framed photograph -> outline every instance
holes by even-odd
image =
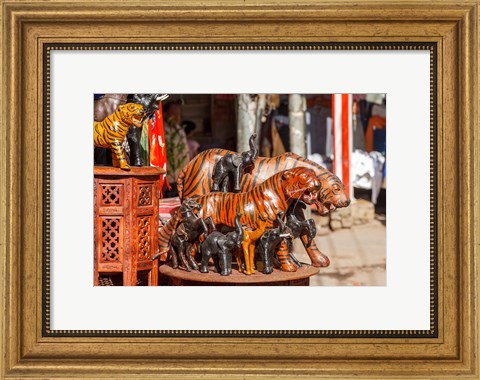
[[[477,270],[479,210],[478,198],[478,1],[451,3],[423,1],[378,3],[204,2],[157,3],[60,2],[2,2],[2,153],[2,266],[2,378],[144,377],[173,378],[263,377],[336,378],[479,377],[478,349]],[[226,159],[252,161],[231,166]]]

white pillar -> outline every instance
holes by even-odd
[[[299,155],[305,157],[306,153],[305,132],[305,117],[304,113],[306,108],[306,102],[304,96],[297,94],[290,94],[288,102],[289,104],[289,125],[290,147],[290,151]]]
[[[255,124],[256,142],[258,146],[259,148],[260,146],[260,140],[262,121],[263,114],[265,110],[266,104],[266,94],[259,94],[257,98],[256,119]]]
[[[257,105],[256,101],[252,98],[250,94],[239,94],[237,98],[238,102],[237,111],[237,151],[240,152],[248,151],[250,149],[249,144],[249,140],[251,136],[255,130],[256,116],[256,111]]]
[[[333,171],[341,181],[343,176],[342,165],[342,94],[333,94],[333,104],[334,112],[332,112],[333,120],[333,153],[334,157],[333,166]]]

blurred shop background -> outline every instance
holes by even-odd
[[[184,128],[191,157],[209,148],[223,148],[241,152],[249,149],[248,140],[254,130],[257,134],[257,141],[261,156],[272,157],[290,151],[308,158],[331,170],[343,181],[352,200],[350,207],[337,210],[327,217],[322,217],[312,209],[310,217],[314,218],[317,226],[317,245],[331,260],[330,267],[321,269],[320,274],[311,279],[311,285],[340,286],[386,286],[386,191],[387,187],[386,140],[386,94],[169,94],[163,105],[175,104]],[[298,238],[296,256],[301,261],[310,262]],[[94,98],[99,99],[105,94],[96,94]]]

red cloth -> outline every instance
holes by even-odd
[[[160,103],[159,109],[155,111],[153,115],[150,119],[148,124],[149,138],[150,165],[153,166],[159,167],[165,170],[166,173],[167,167],[167,159],[165,142],[164,133],[164,129],[162,109],[162,105]],[[163,189],[163,185],[165,182],[166,174],[163,173],[160,177],[160,189]],[[168,187],[168,180],[167,185]]]
[[[366,132],[365,139],[365,143],[366,151],[369,152],[373,151],[373,139],[374,129],[385,129],[386,127],[386,119],[376,115],[370,118]]]
[[[159,215],[162,219],[167,220],[174,216],[178,211],[181,205],[181,203],[178,197],[173,197],[175,198],[165,198],[159,201]]]

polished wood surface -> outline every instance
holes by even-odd
[[[94,216],[95,220],[94,233],[94,285],[99,285],[99,278],[101,274],[123,273],[123,285],[135,286],[137,282],[137,272],[148,271],[148,285],[154,286],[158,285],[158,260],[152,261],[152,257],[158,250],[158,240],[157,236],[158,224],[159,175],[164,171],[155,167],[132,167],[132,171],[126,172],[119,168],[95,166],[94,171]]]
[[[149,176],[147,175],[157,176],[166,172],[162,169],[157,167],[151,166],[143,166],[139,167],[133,166],[131,167],[130,171],[117,170],[120,169],[115,167],[109,166],[102,166],[98,165],[94,167],[94,176],[102,176],[104,175],[114,177],[126,177]]]

